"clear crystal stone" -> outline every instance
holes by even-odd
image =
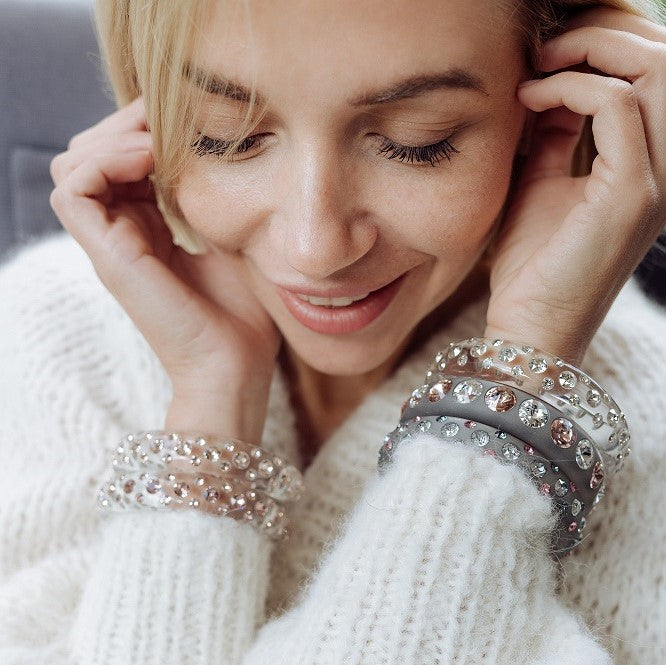
[[[150,450],[155,454],[159,453],[162,449],[164,444],[163,440],[159,438],[158,438],[151,442],[150,446]]]
[[[499,346],[501,346],[504,342],[504,340],[500,339],[496,339],[492,341],[492,345],[496,347]]]
[[[565,370],[559,374],[558,380],[561,386],[566,389],[571,389],[575,387],[577,383],[577,378],[571,371]]]
[[[189,441],[182,441],[176,446],[175,451],[178,455],[185,456],[189,456],[192,451],[192,447]]]
[[[537,400],[531,399],[523,401],[519,408],[518,414],[522,422],[527,426],[533,428],[543,427],[548,421],[549,417],[549,412],[543,404]]]
[[[477,358],[483,356],[487,351],[487,347],[485,343],[477,343],[471,347],[469,352],[472,357]]]
[[[581,501],[577,498],[572,501],[571,507],[571,511],[573,516],[577,516],[581,511],[583,509],[583,505]]]
[[[461,353],[458,357],[456,362],[459,366],[463,366],[467,364],[468,360],[468,357],[467,353]]]
[[[593,505],[596,506],[603,497],[605,493],[605,485],[602,484],[599,488],[596,495],[595,496],[593,501]]]
[[[508,411],[515,406],[517,399],[514,392],[503,386],[494,386],[487,391],[484,397],[485,403],[490,410],[501,413]]]
[[[548,377],[544,377],[542,381],[542,385],[545,390],[551,390],[554,388],[555,384],[554,380],[552,378]]]
[[[419,423],[418,427],[420,431],[425,433],[429,430],[431,426],[431,422],[429,421],[423,421]]]
[[[183,498],[187,496],[190,488],[185,482],[174,483],[173,489],[175,494],[180,497]]]
[[[441,429],[442,435],[448,437],[452,437],[458,434],[460,428],[457,423],[450,422],[445,424]]]
[[[569,489],[568,484],[564,479],[558,479],[555,484],[554,489],[556,495],[560,497],[564,496],[568,493]]]
[[[534,459],[530,461],[530,468],[532,471],[532,475],[536,478],[543,478],[546,474],[546,465],[543,460],[539,459]]]
[[[161,485],[158,478],[151,477],[146,479],[144,482],[145,487],[147,492],[151,494],[155,494],[161,489]]]
[[[237,494],[230,497],[229,502],[232,506],[238,507],[242,507],[246,504],[246,500],[243,494]]]
[[[619,423],[620,416],[615,409],[611,408],[607,415],[607,422],[609,426],[614,427]]]
[[[472,442],[473,442],[480,447],[482,447],[488,444],[490,440],[490,436],[486,431],[482,430],[477,430],[472,433],[470,438]]]
[[[443,352],[441,351],[436,354],[434,362],[437,364],[441,362],[444,358],[445,357]]]
[[[528,354],[534,352],[534,347],[530,346],[523,346],[522,349],[523,352]]]
[[[227,441],[224,445],[225,450],[228,452],[233,452],[235,448],[234,443],[230,441]]]
[[[511,371],[512,375],[516,377],[521,377],[525,376],[525,373],[523,369],[520,365],[516,365],[518,366],[513,367]]]
[[[250,462],[250,458],[248,454],[244,451],[239,451],[234,454],[232,458],[232,462],[236,468],[244,470],[249,466]]]
[[[423,398],[429,390],[429,386],[423,385],[414,389],[409,400],[409,404],[413,407],[417,405]]]
[[[587,521],[585,517],[581,517],[579,521],[579,531],[583,531],[586,525]]]
[[[596,429],[600,428],[604,423],[604,419],[601,413],[595,413],[592,420],[593,422],[593,427]]]
[[[544,358],[540,357],[532,357],[529,362],[528,365],[531,371],[535,373],[542,373],[546,371],[547,367],[547,362]]]
[[[551,434],[553,442],[560,448],[569,448],[576,440],[576,433],[573,424],[568,420],[564,418],[556,418],[551,425]]]
[[[499,359],[503,362],[511,362],[517,357],[517,351],[514,347],[508,346],[500,349],[498,353]]]
[[[270,477],[274,472],[275,468],[271,460],[267,458],[265,458],[258,463],[257,468],[260,475],[265,478]]]
[[[428,400],[431,402],[435,402],[439,401],[450,391],[452,383],[450,379],[446,379],[436,383],[429,389],[428,394]]]
[[[492,357],[487,357],[482,360],[481,363],[482,368],[486,370],[491,369],[493,366],[493,361]]]
[[[448,353],[448,357],[449,359],[453,359],[457,357],[461,352],[462,351],[462,347],[458,345],[451,345],[449,350]]]
[[[217,488],[213,487],[207,487],[203,493],[203,498],[208,502],[212,503],[216,502],[219,498],[219,493]]]
[[[594,453],[593,448],[588,439],[582,439],[578,444],[576,451],[576,461],[579,467],[584,470],[589,469],[594,460]]]
[[[471,380],[466,380],[458,384],[455,388],[453,392],[456,400],[461,403],[469,403],[476,399],[483,391],[483,384],[476,380],[470,379]]]
[[[217,448],[213,447],[209,447],[204,450],[204,456],[207,460],[215,462],[219,460],[220,456],[220,452]]]
[[[512,461],[516,460],[520,456],[520,452],[516,446],[512,442],[508,442],[503,445],[502,449],[502,453],[505,459]]]
[[[593,407],[597,407],[601,401],[601,396],[599,392],[591,388],[587,393],[586,398],[589,405]]]

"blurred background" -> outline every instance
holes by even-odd
[[[115,110],[112,93],[102,74],[92,23],[91,0],[0,0],[0,262],[13,248],[49,233],[62,231],[62,227],[49,206],[49,196],[53,186],[49,172],[49,164],[53,156],[65,149],[70,138]],[[636,277],[650,297],[666,305],[666,232],[662,234],[636,271]]]

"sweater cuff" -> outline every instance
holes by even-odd
[[[420,435],[401,444],[385,474],[371,479],[354,511],[350,515],[335,546],[329,548],[314,581],[305,590],[298,605],[262,628],[244,662],[250,665],[322,663],[358,665],[370,662],[404,663],[479,662],[520,664],[553,662],[601,664],[609,661],[583,624],[559,602],[555,593],[554,563],[549,554],[551,531],[558,521],[551,504],[517,467],[499,462],[471,448],[442,441],[430,435]]]
[[[263,618],[271,542],[250,526],[228,518],[201,514],[194,511],[132,511],[101,516],[102,532],[95,566],[87,582],[71,634],[70,648],[76,662],[97,665],[140,663],[144,665],[163,665],[167,663],[212,662],[238,663]]]

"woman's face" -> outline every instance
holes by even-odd
[[[526,114],[515,96],[516,85],[526,75],[517,31],[510,22],[511,8],[496,0],[469,3],[453,0],[339,0],[259,2],[250,1],[251,41],[240,2],[220,2],[204,29],[206,38],[191,64],[248,89],[253,84],[266,105],[266,114],[231,162],[213,154],[193,157],[178,186],[177,200],[190,226],[222,252],[241,256],[243,278],[277,325],[291,349],[310,366],[327,374],[350,375],[371,371],[393,356],[419,322],[454,292],[482,253],[507,194],[514,156]],[[245,113],[243,97],[237,86],[230,97],[210,93],[200,119],[204,135],[223,142],[235,137]]]

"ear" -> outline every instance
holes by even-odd
[[[537,113],[527,108],[525,120],[520,138],[518,144],[516,152],[516,156],[526,156],[529,154],[532,143],[532,137]]]

